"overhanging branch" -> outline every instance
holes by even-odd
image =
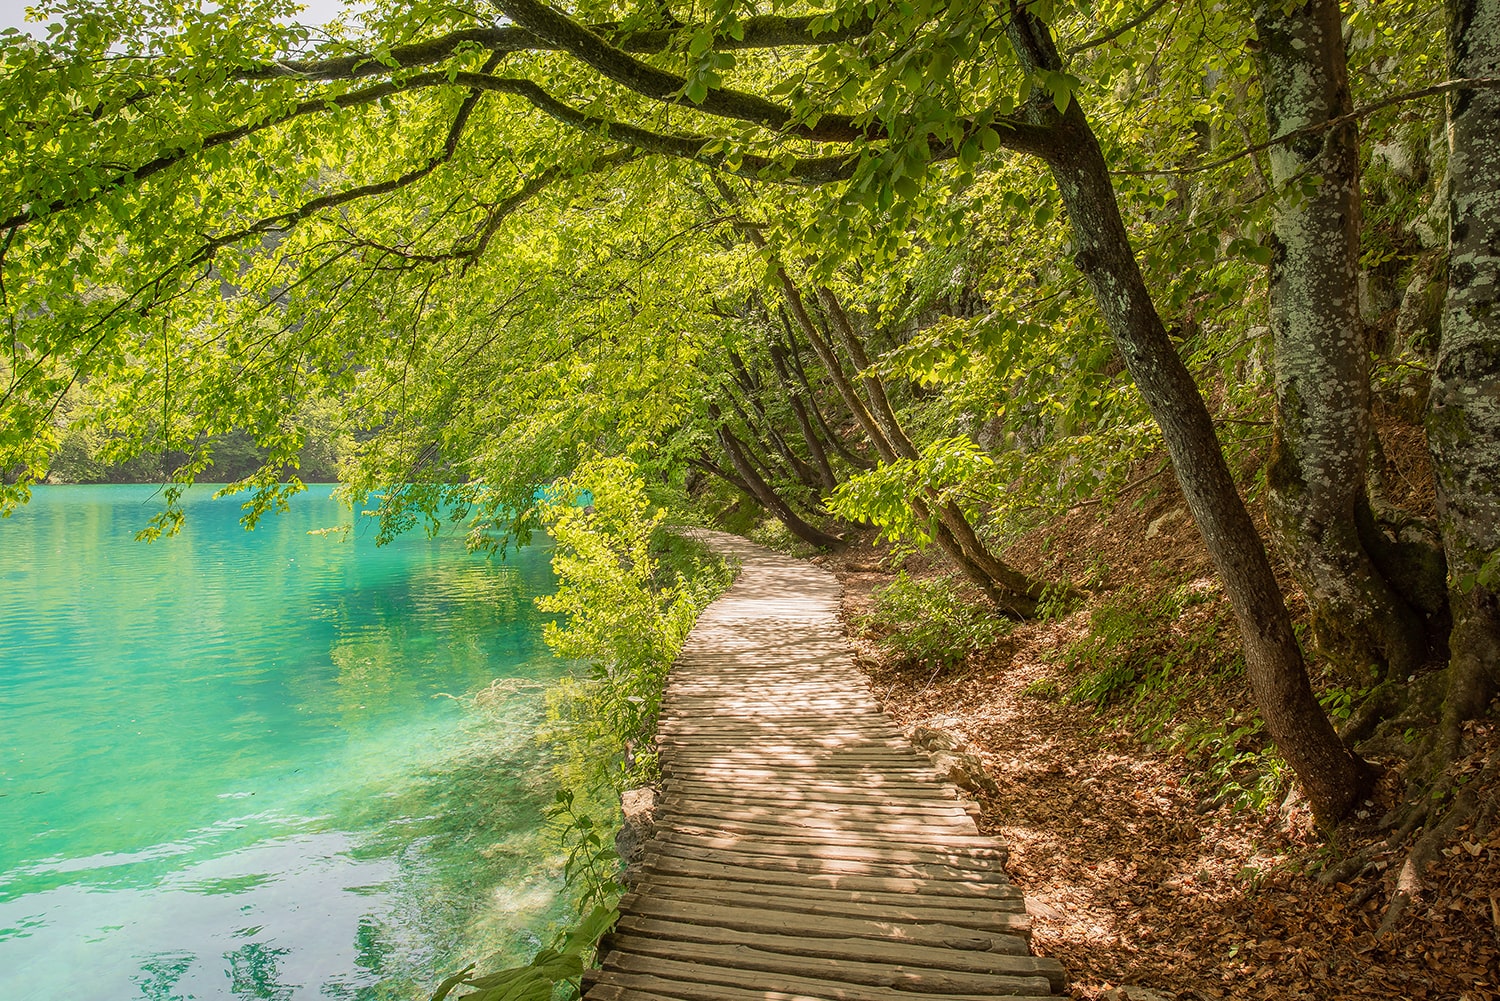
[[[361,53],[316,60],[292,60],[253,65],[237,71],[236,78],[249,80],[292,76],[312,80],[356,79],[444,61],[465,46],[475,46],[492,52],[555,51],[560,46],[517,24],[457,30],[433,39],[392,47],[384,54]],[[830,15],[810,15],[791,17],[760,15],[743,20],[740,35],[716,34],[712,46],[719,51],[826,45],[864,36],[871,30],[874,20],[865,15],[849,25],[832,25]],[[664,29],[621,31],[616,23],[586,25],[587,29],[625,52],[647,54],[665,51],[680,34],[680,30]],[[820,30],[814,33],[813,25],[818,23]]]
[[[684,77],[658,68],[617,47],[585,25],[575,21],[541,0],[490,0],[504,14],[539,37],[574,56],[610,80],[650,99],[687,106],[705,114],[750,122],[800,138],[822,142],[848,142],[877,138],[881,130],[876,125],[860,125],[847,115],[824,115],[812,126],[799,122],[789,108],[755,94],[727,88],[711,88],[696,105],[682,96],[688,82]]]
[[[1361,119],[1395,105],[1442,95],[1459,90],[1500,88],[1500,78],[1466,78],[1450,80],[1412,91],[1400,93],[1362,106],[1350,112],[1289,131],[1265,141],[1251,145],[1232,154],[1209,162],[1186,167],[1131,170],[1112,170],[1112,174],[1124,176],[1181,176],[1218,169],[1244,158],[1301,137],[1311,135]]]

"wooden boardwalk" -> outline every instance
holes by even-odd
[[[727,535],[710,533],[709,543],[744,566],[734,587],[704,612],[671,673],[660,726],[663,786],[655,836],[647,845],[616,929],[603,945],[604,963],[585,980],[587,1001],[801,1001],[907,1001],[925,996],[935,1001],[1063,994],[1064,974],[1058,962],[1028,954],[1029,923],[1021,894],[1005,877],[1003,848],[980,834],[955,789],[938,781],[928,757],[912,747],[879,708],[854,664],[837,615],[841,587],[829,572]]]

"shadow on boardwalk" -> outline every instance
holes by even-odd
[[[587,1001],[765,1001],[910,1001],[915,996],[964,1001],[1001,996],[1053,996],[1062,992],[1064,975],[1057,961],[1030,956],[1024,900],[1005,875],[1005,850],[978,832],[966,804],[879,709],[854,665],[837,616],[840,586],[825,570],[721,533],[705,533],[714,549],[743,563],[736,585],[704,612],[672,670],[659,729],[664,788],[656,835],[647,845],[615,931],[604,945],[604,967],[588,976]]]

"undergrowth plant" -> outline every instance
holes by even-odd
[[[906,663],[924,665],[939,669],[957,667],[971,654],[994,644],[1008,633],[1011,627],[1008,621],[997,616],[985,605],[964,598],[958,582],[952,576],[929,579],[912,578],[903,571],[892,582],[877,593],[873,611],[861,617],[856,624],[863,632],[874,637],[887,652]]]
[[[1097,715],[1115,717],[1148,743],[1186,755],[1200,766],[1200,783],[1214,800],[1258,812],[1272,805],[1285,793],[1290,780],[1285,764],[1271,746],[1258,715],[1228,710],[1222,718],[1203,718],[1197,707],[1213,703],[1215,692],[1238,681],[1244,670],[1243,657],[1236,652],[1228,610],[1219,602],[1211,606],[1213,592],[1189,583],[1155,596],[1142,588],[1125,588],[1098,604],[1091,613],[1088,632],[1063,650],[1063,665],[1074,680],[1060,693],[1065,701],[1090,706]]]
[[[631,460],[615,457],[588,461],[569,479],[557,485],[543,515],[557,547],[552,564],[560,582],[555,594],[536,599],[540,608],[564,617],[545,626],[544,639],[557,655],[584,664],[586,674],[563,681],[550,694],[545,739],[562,755],[558,773],[565,789],[607,791],[612,795],[655,778],[655,758],[650,746],[667,672],[701,609],[726,588],[733,574],[700,544],[663,530],[664,512],[651,511],[642,479]],[[575,504],[585,491],[592,497],[589,506]]]
[[[556,593],[536,599],[539,607],[562,617],[544,627],[544,638],[556,655],[580,662],[584,673],[563,680],[547,694],[547,719],[538,736],[553,753],[559,790],[548,813],[568,860],[564,874],[579,919],[525,966],[477,976],[470,968],[443,982],[432,1001],[440,1001],[460,986],[474,990],[465,1001],[539,1001],[578,996],[577,982],[600,936],[614,923],[622,887],[614,836],[620,824],[620,793],[657,777],[652,740],[667,672],[700,611],[732,582],[733,571],[700,543],[663,529],[664,512],[652,509],[642,477],[630,459],[615,457],[585,461],[570,478],[553,486],[541,515],[557,545],[552,564],[559,581]]]

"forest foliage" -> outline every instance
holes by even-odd
[[[250,522],[297,489],[310,441],[336,441],[341,475],[393,533],[456,504],[471,520],[474,545],[506,545],[542,524],[538,492],[603,456],[621,457],[665,497],[731,495],[771,513],[805,543],[830,547],[861,526],[938,549],[1004,618],[1031,618],[1084,591],[1088,582],[1042,579],[1003,558],[1008,538],[1075,504],[1100,500],[1169,462],[1232,605],[1258,710],[1321,820],[1332,825],[1365,794],[1373,772],[1351,744],[1389,722],[1425,721],[1416,793],[1472,813],[1446,776],[1500,681],[1500,422],[1495,104],[1500,31],[1494,2],[1159,0],[960,0],[664,3],[380,0],[338,25],[303,27],[286,0],[51,2],[38,7],[54,29],[0,41],[0,262],[7,345],[0,359],[0,504],[19,503],[83,435],[106,441],[111,462],[151,455],[176,485],[204,476],[226,436],[247,435],[261,464],[238,478]],[[1342,671],[1383,701],[1341,738],[1312,694],[1308,669]],[[1416,485],[1392,483],[1385,452],[1409,430],[1430,444],[1431,472]],[[1294,633],[1270,555],[1288,566],[1312,610],[1307,650]],[[1410,697],[1402,679],[1446,669],[1437,705]],[[1253,522],[1239,484],[1270,512],[1269,538]],[[177,524],[172,490],[156,528]]]

